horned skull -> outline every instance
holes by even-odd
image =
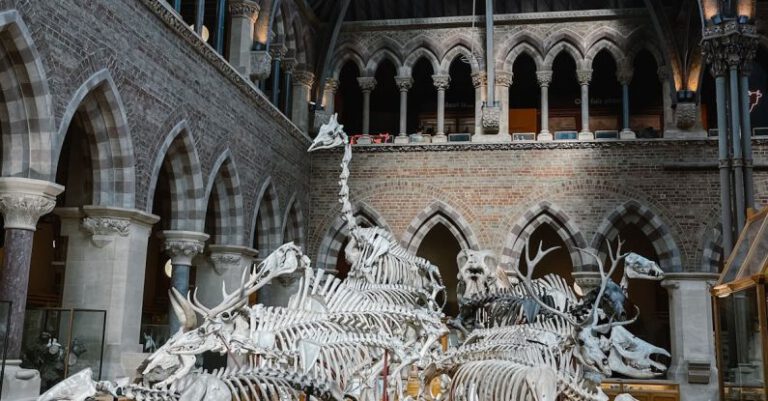
[[[459,297],[464,298],[485,294],[492,290],[502,286],[501,281],[497,273],[498,264],[495,256],[492,251],[487,250],[475,251],[477,250],[464,249],[457,256],[457,263],[459,268],[458,279],[459,279],[458,290]],[[501,274],[505,274],[502,270]]]

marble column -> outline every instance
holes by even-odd
[[[283,69],[285,73],[284,81],[283,86],[285,93],[283,98],[283,102],[281,106],[281,110],[286,117],[290,118],[292,113],[292,105],[291,101],[292,93],[292,80],[293,74],[296,64],[296,60],[292,58],[287,58],[282,61]]]
[[[0,276],[0,300],[11,301],[12,305],[7,354],[7,359],[15,360],[20,358],[21,352],[22,335],[34,234],[38,219],[42,216],[51,212],[55,206],[56,198],[63,190],[62,186],[45,181],[22,178],[2,177],[0,181],[0,211],[4,216],[5,236],[3,266]]]
[[[123,366],[124,356],[133,359],[142,351],[139,343],[147,248],[152,226],[160,219],[156,216],[137,210],[96,206],[85,206],[81,208],[57,208],[55,212],[61,219],[61,234],[67,238],[66,274],[63,287],[62,308],[102,309],[107,311],[108,323],[106,327],[103,369],[103,377],[109,379],[130,376],[135,367]],[[101,334],[101,328],[96,326],[93,331]]]
[[[709,290],[719,277],[715,273],[667,273],[661,284],[668,292],[670,313],[671,363],[668,373],[669,378],[680,385],[681,401],[714,400],[718,398],[718,381],[713,326],[712,304]],[[695,384],[690,382],[691,377],[708,383],[706,384]]]
[[[582,125],[581,130],[578,134],[578,140],[589,140],[594,139],[594,134],[590,131],[589,120],[589,85],[591,81],[592,73],[592,69],[580,69],[576,71],[577,79],[581,88],[581,115]]]
[[[255,1],[249,0],[229,0],[228,6],[231,17],[229,35],[229,46],[228,59],[231,65],[239,72],[248,78],[251,73],[251,51],[253,43],[254,31],[254,25],[258,18],[260,7]]]
[[[474,136],[483,135],[484,131],[482,123],[482,112],[483,102],[485,102],[487,98],[487,74],[484,72],[476,72],[471,75],[473,85],[475,89],[475,111],[474,115],[475,119],[474,124]]]
[[[549,116],[548,88],[551,83],[553,75],[552,70],[542,70],[536,72],[537,81],[540,87],[540,119],[541,117],[540,123],[541,129],[537,137],[538,141],[549,141],[553,140],[553,134],[550,132],[548,124]]]
[[[395,139],[395,143],[408,143],[409,139],[407,135],[407,120],[408,98],[408,93],[413,84],[413,79],[408,76],[399,76],[394,78],[400,93],[400,109],[399,134]]]
[[[309,106],[311,91],[315,78],[312,72],[305,70],[296,70],[293,74],[293,85],[292,106],[291,119],[302,132],[309,133]]]
[[[340,83],[338,79],[328,78],[325,83],[323,104],[326,111],[329,115],[335,114],[335,97],[339,87]]]
[[[451,79],[449,74],[436,74],[432,76],[434,86],[437,91],[437,122],[436,133],[432,140],[433,143],[442,143],[447,142],[447,137],[445,133],[445,91],[449,88]]]
[[[196,273],[198,293],[200,301],[208,307],[218,305],[222,300],[222,282],[226,285],[227,291],[231,293],[239,288],[243,270],[252,266],[259,251],[244,246],[220,245],[213,244],[208,247],[209,254],[206,258],[208,262],[205,266],[198,266]]]
[[[505,71],[497,71],[495,79],[496,89],[496,100],[500,103],[499,136],[499,140],[507,140],[510,138],[509,125],[509,87],[511,86],[513,79],[513,74]]]
[[[741,102],[739,94],[739,62],[729,64],[729,100],[730,104],[729,113],[731,120],[730,130],[732,146],[732,177],[735,194],[734,200],[735,204],[735,229],[737,233],[741,232],[745,224],[746,217],[743,169],[743,151],[741,139],[741,121],[740,112]]]
[[[667,132],[674,130],[675,122],[674,111],[672,107],[672,88],[670,80],[670,71],[668,67],[664,66],[660,66],[657,70],[657,74],[662,87],[663,120],[662,128],[663,136],[668,137]]]
[[[740,95],[741,99],[742,133],[744,176],[745,201],[746,207],[751,209],[755,209],[754,190],[752,144],[751,119],[751,115],[749,93],[749,77],[751,73],[751,64],[742,65],[740,80]]]
[[[622,129],[619,135],[620,139],[634,139],[637,137],[630,127],[630,119],[629,86],[633,77],[633,69],[631,65],[621,65],[617,72],[617,79],[622,88]]]
[[[171,284],[182,296],[186,296],[189,290],[189,284],[190,272],[192,265],[192,259],[197,255],[203,252],[205,245],[205,241],[209,238],[208,234],[198,232],[182,231],[169,231],[162,231],[164,242],[163,248],[170,257],[172,266]],[[180,329],[180,324],[172,308],[169,308],[169,324],[171,336]]]
[[[279,108],[280,83],[281,63],[282,59],[286,56],[288,49],[283,44],[277,43],[270,46],[270,54],[273,62],[272,79],[272,104]]]
[[[361,144],[368,144],[372,143],[369,135],[370,133],[370,98],[371,92],[375,89],[377,82],[374,77],[358,77],[357,80],[363,95],[363,111],[362,132],[363,136],[357,142]]]

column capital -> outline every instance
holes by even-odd
[[[250,0],[230,0],[228,6],[230,14],[232,18],[243,18],[250,19],[252,23],[256,23],[259,14],[260,8],[259,4],[257,2]]]
[[[577,69],[576,72],[577,79],[580,85],[584,86],[585,85],[589,85],[591,81],[592,77],[593,70],[585,68],[586,69]]]
[[[283,59],[286,55],[288,51],[288,48],[282,43],[276,43],[272,45],[271,44],[269,51],[270,54],[273,60],[279,61]]]
[[[495,83],[498,86],[507,87],[511,86],[511,85],[513,81],[513,73],[502,71],[496,72]]]
[[[201,254],[204,250],[205,246],[205,241],[209,238],[208,234],[198,232],[166,230],[161,233],[164,240],[163,249],[171,258],[171,263],[175,265],[181,265],[192,266],[192,260],[197,254]]]
[[[434,87],[439,91],[443,91],[447,90],[450,86],[451,79],[450,75],[444,74],[436,74],[432,75],[433,83]]]
[[[39,180],[15,177],[0,177],[0,211],[3,215],[5,228],[9,228],[35,231],[38,219],[42,216],[49,213],[54,209],[56,202],[56,196],[63,192],[64,187],[51,182]]]
[[[412,78],[408,76],[399,76],[395,77],[395,82],[400,92],[407,92],[411,89],[414,82],[413,78]]]
[[[634,71],[632,66],[624,64],[619,67],[616,72],[617,81],[622,85],[629,85],[633,78]]]
[[[217,274],[222,275],[228,271],[234,269],[240,269],[253,263],[258,254],[257,250],[243,246],[223,245],[219,245],[213,244],[208,247],[210,252],[209,258]]]
[[[539,86],[544,87],[548,87],[551,83],[553,75],[553,71],[551,70],[541,70],[536,72],[536,76]]]
[[[728,69],[733,67],[740,68],[751,63],[755,56],[759,40],[756,29],[755,24],[741,24],[736,21],[727,21],[722,24],[705,27],[701,44],[701,49],[704,60],[710,67],[711,72],[715,77],[724,75]]]
[[[332,78],[327,78],[325,84],[324,91],[330,93],[335,93],[337,92],[340,85],[340,81],[338,79]]]
[[[374,90],[377,84],[376,78],[372,77],[358,77],[357,80],[359,86],[363,92],[370,92]]]
[[[271,73],[271,68],[272,58],[268,51],[264,50],[250,51],[250,59],[251,71],[250,78],[253,80],[262,80],[268,78]]]
[[[315,79],[315,75],[311,72],[306,70],[298,69],[293,72],[293,86],[305,86],[311,88],[314,83]]]
[[[144,227],[145,237],[149,233],[151,226],[159,221],[159,217],[139,210],[89,205],[81,208],[66,207],[56,208],[54,212],[64,220],[70,219],[79,221],[79,229],[89,235],[94,246],[101,248],[112,242],[117,237],[128,237],[133,231],[132,226]]]
[[[657,74],[660,82],[662,83],[667,82],[671,74],[669,69],[666,65],[662,65],[657,68]]]
[[[297,63],[296,59],[291,57],[292,58],[286,58],[282,59],[281,63],[281,67],[286,74],[292,74],[297,64]]]
[[[477,89],[483,87],[487,85],[487,74],[484,72],[476,72],[471,75],[472,82],[475,89]]]

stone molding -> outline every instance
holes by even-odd
[[[395,81],[398,88],[400,92],[408,92],[412,87],[414,82],[413,78],[409,77],[401,77],[397,76],[399,77],[395,77]]]
[[[230,0],[228,6],[230,14],[232,18],[245,18],[250,19],[252,23],[256,23],[260,9],[259,3],[249,0]]]
[[[665,273],[665,278],[661,281],[661,285],[666,288],[674,289],[679,288],[679,281],[706,281],[708,286],[714,285],[720,277],[720,273],[692,272],[678,272],[674,273]]]
[[[208,234],[198,232],[166,230],[160,234],[164,240],[163,245],[163,249],[171,258],[172,265],[180,265],[191,266],[193,258],[197,255],[203,253],[205,246],[205,241],[209,238]]]
[[[127,237],[130,233],[130,222],[124,220],[107,217],[98,217],[94,218],[90,217],[84,217],[81,222],[81,228],[91,236],[91,240],[94,245],[101,248],[110,242],[112,237],[117,236]]]
[[[599,287],[601,283],[601,277],[599,272],[593,271],[579,271],[575,272],[571,272],[575,283],[580,286],[585,296],[591,290]]]
[[[592,77],[593,70],[591,69],[577,69],[576,72],[577,79],[580,85],[584,86],[585,85],[589,85],[591,81]]]
[[[79,220],[81,230],[91,237],[91,241],[94,246],[101,248],[112,242],[117,237],[128,237],[132,234],[131,226],[144,226],[149,234],[149,228],[158,221],[159,217],[139,210],[88,205],[81,208],[73,207],[64,207],[56,208],[53,212],[63,219]]]
[[[377,84],[376,78],[372,77],[358,77],[357,80],[359,86],[362,91],[364,92],[368,91],[369,92],[374,90]]]
[[[312,72],[304,70],[298,69],[293,72],[293,86],[305,86],[311,88],[315,80],[315,76]]]
[[[433,84],[435,88],[439,91],[443,91],[447,90],[450,86],[451,79],[450,75],[444,74],[436,74],[432,76]]]
[[[511,85],[513,81],[513,74],[509,72],[501,71],[500,71],[496,73],[495,82],[497,86],[507,87],[511,86]]]
[[[35,231],[38,219],[42,216],[53,211],[56,203],[56,197],[64,190],[63,186],[47,181],[15,177],[0,177],[0,211],[4,217],[4,228],[17,229]]]
[[[216,273],[220,276],[233,269],[240,269],[245,266],[252,264],[258,254],[257,250],[243,246],[219,245],[214,244],[208,247],[210,253],[209,258]]]
[[[536,76],[539,86],[546,87],[548,87],[551,83],[553,76],[553,71],[551,70],[542,70],[536,72]]]

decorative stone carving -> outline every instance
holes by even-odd
[[[623,64],[618,68],[616,74],[618,82],[622,85],[628,85],[631,83],[633,76],[633,69],[631,65]]]
[[[450,75],[440,74],[432,75],[433,83],[435,88],[439,91],[443,91],[447,90],[450,86],[450,82],[451,80]]]
[[[395,77],[395,81],[398,88],[400,92],[408,92],[412,87],[414,80],[410,77]]]
[[[197,255],[202,253],[205,246],[205,241],[210,237],[206,234],[197,232],[181,231],[163,231],[162,235],[164,239],[163,249],[171,258],[172,264],[190,266],[192,265],[192,259]]]
[[[536,74],[537,79],[539,86],[544,87],[548,87],[551,83],[553,75],[553,71],[551,70],[543,70],[541,71],[537,71]]]
[[[482,125],[484,130],[491,131],[498,131],[501,114],[501,107],[496,104],[494,105],[484,105],[482,108]]]
[[[55,206],[56,196],[62,192],[65,187],[46,181],[13,177],[1,177],[0,182],[0,211],[4,217],[4,225],[6,229],[10,228],[35,231],[38,219],[42,216],[51,212]]]
[[[277,60],[281,60],[285,57],[288,52],[287,48],[284,44],[280,43],[276,43],[271,46],[269,50],[270,56],[271,54],[272,59]]]
[[[584,86],[585,85],[589,85],[591,81],[593,70],[591,69],[578,69],[576,72],[577,79],[580,85]]]
[[[130,222],[126,220],[108,217],[84,217],[81,223],[81,228],[91,235],[91,242],[96,246],[101,248],[112,241],[112,237],[117,236],[127,237],[130,233]]]
[[[487,86],[487,74],[484,72],[476,72],[471,75],[472,82],[475,89],[476,89]]]
[[[251,0],[230,0],[228,6],[230,14],[232,18],[245,18],[250,19],[252,23],[256,23],[260,9],[259,3]]]
[[[315,77],[313,73],[309,71],[299,69],[299,70],[294,71],[293,76],[293,85],[298,85],[307,87],[311,88],[315,81]]]
[[[271,73],[271,68],[272,58],[268,52],[264,50],[258,51],[251,51],[251,56],[250,60],[251,66],[251,71],[250,78],[253,80],[263,80],[269,77]]]
[[[667,82],[670,76],[670,72],[668,67],[666,66],[659,66],[657,70],[657,74],[660,82],[663,83]]]
[[[696,123],[697,115],[697,104],[690,102],[681,102],[677,104],[675,112],[676,116],[676,125],[678,129],[684,130],[688,130],[694,127]]]
[[[292,74],[297,64],[297,62],[295,58],[284,58],[281,62],[281,69],[287,74]]]
[[[357,79],[360,89],[364,92],[370,92],[374,90],[377,84],[376,78],[372,77],[358,77]]]
[[[600,274],[598,272],[588,271],[580,271],[578,272],[573,272],[572,274],[575,283],[581,290],[585,294],[600,286],[601,282]]]
[[[513,79],[513,74],[508,72],[501,71],[496,73],[495,81],[497,86],[507,87],[507,88],[512,85]]]
[[[324,91],[327,93],[331,94],[335,94],[338,90],[340,84],[339,80],[332,78],[327,78],[325,84]]]
[[[705,62],[710,65],[711,73],[715,76],[723,76],[731,66],[742,67],[751,64],[755,57],[759,39],[755,26],[750,24],[740,24],[736,21],[728,21],[722,24],[706,26],[704,29],[701,47]]]

